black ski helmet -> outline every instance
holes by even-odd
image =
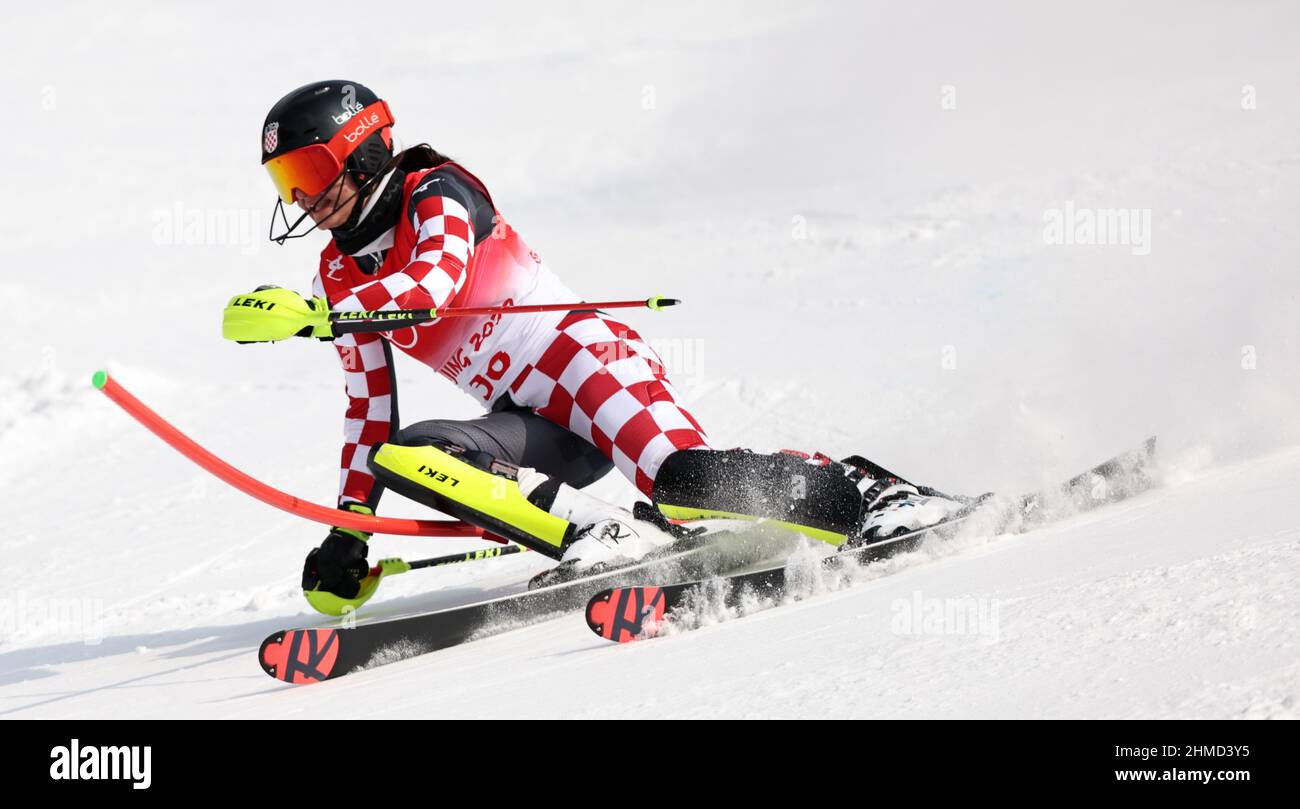
[[[386,103],[367,87],[355,81],[329,80],[308,84],[285,95],[268,112],[262,128],[262,164],[268,168],[282,200],[286,204],[293,201],[292,191],[300,183],[318,182],[320,178],[311,176],[333,170],[332,183],[343,170],[360,176],[360,180],[372,179],[383,170],[393,156],[392,117]],[[310,196],[319,192],[322,188],[301,189]]]

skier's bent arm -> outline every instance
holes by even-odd
[[[336,339],[335,344],[344,372],[348,403],[344,420],[344,441],[340,461],[339,506],[351,501],[377,506],[378,494],[375,480],[366,463],[370,449],[375,445],[388,440],[391,432],[394,391],[393,376],[382,339],[373,335],[347,335]]]
[[[344,440],[341,452],[338,503],[341,508],[353,503],[367,504],[372,508],[376,506],[380,492],[366,464],[369,451],[374,444],[389,440],[394,408],[395,384],[388,350],[379,334],[347,334],[336,337],[333,344],[338,354],[343,372],[348,403],[344,418]],[[312,293],[323,296],[323,289],[318,275]]]

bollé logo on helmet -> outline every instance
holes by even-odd
[[[362,111],[363,107],[360,103],[356,101],[356,91],[353,85],[348,84],[342,87],[341,114],[332,115],[333,122],[339,126],[345,123],[358,113]]]
[[[366,133],[370,129],[378,123],[380,119],[378,112],[372,112],[371,114],[361,119],[353,119],[358,123],[351,131],[344,134],[345,140],[349,143],[354,143]]]

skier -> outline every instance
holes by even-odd
[[[446,318],[387,332],[336,335],[305,327],[300,334],[332,340],[343,367],[347,398],[338,500],[339,509],[372,515],[385,487],[557,559],[563,576],[641,556],[675,540],[678,532],[668,518],[687,520],[713,516],[776,520],[835,545],[859,543],[940,522],[962,508],[963,500],[910,484],[856,455],[839,462],[820,454],[713,449],[701,425],[681,403],[658,356],[634,330],[598,310]],[[278,301],[313,310],[358,311],[547,303],[578,300],[499,213],[484,182],[425,143],[402,150],[393,138],[393,115],[385,101],[356,81],[329,80],[300,87],[273,105],[262,126],[262,161],[277,189],[278,244],[320,228],[330,231],[308,299],[268,286],[235,300],[259,312]],[[467,421],[436,419],[399,427],[393,345],[440,373],[482,404],[487,414]],[[309,597],[353,599],[367,573],[368,534],[336,526],[306,560],[302,584]],[[630,512],[580,491],[615,467],[651,501]],[[255,326],[240,342],[263,341]],[[287,205],[296,205],[304,212],[290,223]]]

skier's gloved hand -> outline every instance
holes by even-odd
[[[235,296],[228,302],[223,315],[223,338],[241,343],[278,341],[297,336],[330,339],[334,337],[328,317],[329,303],[323,298],[307,299],[293,291],[265,284],[250,293]]]
[[[318,590],[332,593],[342,598],[351,599],[358,595],[361,581],[368,575],[369,567],[367,560],[369,533],[354,529],[334,527],[319,547],[311,550],[305,560],[302,583],[303,590],[307,592]],[[370,507],[359,503],[349,503],[341,508],[356,513],[372,515],[373,511]]]

